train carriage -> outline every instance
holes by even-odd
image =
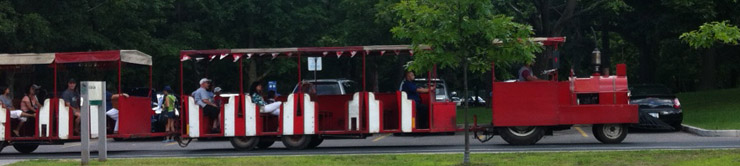
[[[34,125],[25,125],[20,135],[15,135],[10,131],[18,123],[16,119],[11,119],[9,115],[10,111],[5,107],[0,108],[0,140],[1,146],[12,145],[19,151],[23,153],[33,152],[40,144],[61,144],[80,140],[79,133],[74,132],[75,123],[73,110],[61,98],[61,93],[66,87],[66,79],[70,79],[68,75],[80,75],[83,69],[102,71],[114,71],[118,74],[106,77],[115,77],[114,86],[118,88],[116,93],[123,93],[122,86],[122,76],[121,71],[126,67],[144,68],[149,74],[132,73],[136,75],[144,75],[147,80],[147,89],[151,89],[152,61],[151,56],[135,50],[113,50],[109,51],[75,52],[52,53],[0,54],[0,65],[3,71],[25,72],[30,77],[16,77],[16,80],[29,80],[46,83],[48,87],[53,87],[51,94],[40,98],[42,106],[33,118],[27,120]],[[166,134],[162,132],[153,132],[150,123],[140,123],[149,122],[154,112],[151,107],[151,91],[147,93],[119,98],[113,101],[114,107],[119,110],[119,130],[114,133],[113,128],[115,121],[107,118],[109,129],[107,137],[116,139],[131,138],[160,137]],[[96,129],[98,118],[91,118],[91,129]],[[97,117],[98,111],[92,108],[90,117]],[[96,81],[105,79],[102,78],[88,78],[82,77],[82,79]],[[97,130],[91,130],[91,135],[97,135]],[[68,78],[61,78],[66,74]],[[112,74],[108,72],[103,75]]]
[[[379,133],[434,133],[458,131],[455,121],[455,103],[448,101],[435,101],[431,93],[421,94],[424,104],[430,105],[429,128],[417,128],[415,103],[407,98],[407,93],[400,91],[385,93],[370,92],[366,90],[365,74],[362,75],[362,90],[356,93],[339,95],[322,95],[312,96],[300,90],[277,99],[283,102],[280,115],[275,117],[259,112],[260,108],[253,103],[249,95],[244,92],[244,83],[242,61],[248,58],[258,58],[259,54],[271,58],[287,58],[297,61],[296,77],[301,78],[301,58],[310,57],[347,56],[361,59],[364,73],[366,57],[370,56],[393,55],[413,55],[412,47],[405,45],[388,45],[386,46],[324,47],[294,48],[240,49],[206,50],[189,50],[181,52],[181,62],[200,59],[223,59],[241,64],[238,69],[239,77],[239,93],[228,97],[228,103],[221,105],[221,133],[209,133],[209,128],[203,126],[212,123],[202,115],[203,110],[193,102],[193,96],[182,95],[185,117],[182,126],[187,126],[183,131],[183,138],[229,137],[236,149],[252,149],[260,144],[270,146],[279,136],[287,148],[298,149],[315,147],[325,138],[339,137],[362,138]],[[180,94],[188,94],[182,90]]]

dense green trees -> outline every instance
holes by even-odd
[[[404,19],[395,13],[393,9],[398,0],[175,0],[76,0],[54,1],[30,0],[0,0],[0,53],[81,51],[115,49],[138,49],[153,55],[155,62],[155,85],[175,85],[178,50],[187,49],[213,49],[217,48],[323,46],[420,43],[412,38],[394,38],[391,29]],[[737,87],[740,82],[740,57],[736,55],[740,48],[732,45],[716,45],[710,48],[715,54],[708,56],[707,49],[694,49],[678,38],[681,34],[695,29],[706,22],[727,20],[727,24],[740,24],[740,5],[734,0],[685,0],[663,1],[625,0],[531,0],[527,1],[491,0],[474,2],[493,4],[490,11],[507,16],[486,18],[492,21],[513,17],[513,21],[531,26],[535,36],[568,36],[568,41],[559,49],[564,60],[561,72],[567,72],[572,66],[578,75],[587,75],[590,71],[587,67],[590,53],[596,46],[604,52],[605,62],[627,63],[632,83],[663,83],[681,92],[699,89]],[[402,57],[372,59],[367,67],[372,68],[370,86],[373,90],[395,84],[400,80],[399,66],[409,59]],[[274,61],[263,63],[248,59],[246,63],[248,81],[259,79],[266,73],[275,75],[287,72],[282,66],[290,67],[292,62]],[[539,70],[548,68],[551,49],[546,49],[536,56]],[[442,71],[454,76],[445,76],[456,91],[462,88],[462,79],[456,78],[459,70]],[[470,85],[482,84],[488,74],[473,74],[471,80],[480,80]],[[456,65],[443,55],[430,62]],[[344,77],[355,77],[351,69],[338,74]],[[397,67],[379,67],[379,64],[393,64]],[[502,65],[500,71],[510,70]],[[503,80],[508,75],[499,74]]]

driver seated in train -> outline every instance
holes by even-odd
[[[424,105],[418,93],[429,93],[430,91],[434,91],[435,87],[431,86],[428,88],[417,87],[414,82],[415,76],[412,71],[407,71],[405,74],[405,79],[402,85],[402,91],[406,92],[409,99],[414,100],[416,104],[416,120],[417,128],[424,129],[429,128],[429,107],[426,105]]]
[[[106,104],[106,115],[115,121],[114,129],[114,133],[118,133],[119,119],[119,110],[113,107],[113,102],[111,101],[116,100],[122,96],[127,98],[129,95],[125,93],[115,94],[111,93],[111,91],[115,91],[117,90],[113,90],[112,86],[110,86],[114,84],[106,84],[109,85],[108,91],[106,91],[106,97],[105,95]]]
[[[535,62],[533,59],[532,61],[526,62],[525,65],[520,68],[518,72],[518,77],[517,81],[519,82],[538,81],[544,81],[534,76],[531,67]]]
[[[12,103],[12,98],[10,94],[10,88],[6,87],[0,87],[0,92],[3,92],[0,96],[0,105],[5,108],[9,110],[10,110],[10,118],[15,119],[17,119],[21,122],[12,131],[15,136],[19,136],[19,132],[23,125],[27,120],[27,118],[31,118],[35,117],[35,113],[24,112],[23,110],[16,110]]]
[[[277,101],[276,101],[272,103],[267,103],[263,98],[263,87],[260,81],[255,81],[251,86],[250,91],[250,95],[252,98],[252,102],[260,106],[260,113],[268,113],[272,115],[279,116],[280,114],[280,107],[282,103],[283,102]]]

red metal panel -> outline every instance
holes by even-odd
[[[496,103],[493,107],[493,124],[496,126],[533,126],[556,125],[558,122],[558,84],[551,82],[515,82],[511,83],[494,83],[496,88],[493,91],[493,102]]]
[[[298,95],[293,96],[295,97],[296,109],[294,112],[293,134],[296,135],[302,135],[304,132],[304,118],[303,114],[305,113],[304,109],[304,103],[301,96],[303,95],[302,93]]]
[[[624,104],[622,105],[588,105],[566,106],[561,107],[560,115],[560,124],[596,124],[619,123],[638,123],[638,111],[637,113],[638,105],[628,105]]]
[[[239,101],[235,101],[236,103],[234,111],[235,111],[235,119],[234,123],[235,127],[235,135],[237,136],[241,136],[246,135],[246,125],[245,127],[246,122],[243,109],[241,109],[243,106],[243,94],[239,94],[241,95],[235,96],[236,100],[241,100]],[[255,111],[258,112],[260,111]]]
[[[151,99],[144,97],[122,97],[118,98],[119,106],[119,134],[142,134],[151,133],[151,117],[154,113],[149,106],[150,106]],[[72,118],[75,116],[69,116]],[[71,118],[70,121],[74,121]]]
[[[71,63],[88,62],[111,61],[116,61],[120,60],[120,50],[112,50],[110,51],[105,51],[83,52],[79,52],[57,53],[55,55],[55,63]]]
[[[434,132],[449,132],[457,130],[456,117],[456,104],[453,102],[434,102],[432,109],[430,113],[432,117],[430,122],[431,123],[430,129]]]

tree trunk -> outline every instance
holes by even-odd
[[[699,89],[702,90],[708,90],[715,89],[716,87],[717,80],[716,79],[717,72],[716,71],[716,49],[714,48],[709,48],[707,51],[706,55],[702,58],[702,62],[701,81]]]

